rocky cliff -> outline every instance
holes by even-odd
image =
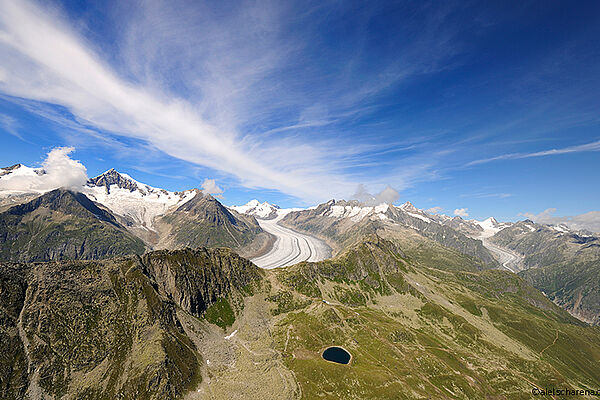
[[[142,257],[135,256],[99,261],[71,261],[25,264],[0,264],[0,398],[11,399],[54,397],[108,399],[120,398],[151,399],[176,398],[197,385],[201,378],[200,373],[201,355],[185,333],[175,310],[179,307],[201,318],[209,307],[219,301],[242,293],[248,286],[262,278],[262,272],[248,261],[224,249],[199,249],[149,253]]]

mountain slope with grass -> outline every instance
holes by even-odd
[[[177,398],[196,387],[201,380],[202,356],[184,329],[179,315],[184,314],[191,319],[206,318],[217,323],[222,320],[231,324],[241,309],[243,298],[262,277],[262,271],[227,249],[200,249],[168,252],[164,251],[103,261],[67,261],[51,263],[17,264],[0,264],[0,341],[3,352],[0,358],[0,398],[7,399],[42,398],[47,397],[109,399],[119,398],[152,399]]]
[[[298,379],[305,399],[320,396],[331,398],[342,392],[345,398],[438,398],[442,399],[505,398],[530,398],[532,387],[544,388],[557,387],[596,389],[600,382],[600,370],[596,367],[600,360],[599,329],[585,325],[552,303],[524,280],[507,271],[493,270],[480,271],[469,266],[469,259],[448,249],[445,256],[464,268],[448,267],[434,258],[408,251],[398,252],[398,244],[373,236],[344,252],[334,260],[317,263],[302,263],[277,272],[282,287],[277,299],[287,298],[282,293],[290,293],[286,313],[277,313],[274,336],[287,364]],[[342,346],[352,354],[352,361],[348,366],[325,362],[320,355],[324,348],[332,345]]]
[[[92,202],[83,194],[62,189],[58,189],[46,193],[26,203],[14,206],[0,214],[0,260],[25,262],[70,259],[97,259],[129,254],[141,254],[146,250],[144,243],[126,230],[116,219],[112,213]]]
[[[243,255],[250,257],[269,242],[270,236],[262,230],[253,216],[240,214],[223,206],[219,201],[210,195],[199,193],[195,197],[179,207],[156,219],[156,225],[160,238],[155,247],[167,249],[204,246],[211,247],[228,247],[234,249]]]
[[[331,260],[308,262],[273,270],[262,270],[226,249],[164,251],[103,261],[64,261],[56,263],[0,264],[1,342],[0,370],[2,398],[38,397],[41,392],[69,398],[159,398],[218,399],[245,398],[281,399],[344,398],[418,399],[531,398],[531,388],[597,389],[600,384],[600,329],[577,320],[520,277],[507,271],[483,269],[479,261],[409,230],[373,232],[358,238]],[[344,347],[353,357],[347,366],[323,360],[320,353],[332,345]]]

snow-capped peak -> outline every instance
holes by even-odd
[[[411,202],[407,201],[399,207],[401,209],[408,212],[416,212],[421,211],[415,207]]]
[[[163,189],[158,189],[139,182],[135,180],[130,176],[124,173],[120,173],[112,168],[111,169],[96,177],[88,180],[87,186],[91,186],[104,187],[107,193],[110,194],[111,187],[116,186],[117,188],[129,190],[131,192],[138,190],[144,195],[156,192],[160,192],[164,194],[169,193]]]
[[[320,215],[323,216],[340,219],[347,218],[356,223],[366,217],[375,217],[383,220],[388,218],[386,214],[387,211],[390,206],[386,203],[382,203],[376,206],[367,206],[360,202],[355,200],[349,201],[337,201],[331,200],[317,207],[320,211]]]
[[[511,225],[510,223],[499,223],[494,217],[490,217],[482,221],[473,220],[469,221],[472,222],[483,230],[479,235],[480,238],[485,238],[490,237],[494,235],[498,232],[507,227]]]
[[[14,194],[36,193],[39,194],[52,190],[45,187],[40,187],[37,178],[46,174],[46,171],[42,168],[34,168],[28,167],[22,164],[16,164],[11,166],[0,168],[0,191],[2,196],[10,196]]]
[[[167,212],[170,208],[181,205],[192,199],[199,192],[195,190],[189,190],[182,192],[171,192],[163,189],[155,188],[137,181],[126,174],[111,169],[96,177],[89,179],[87,184],[81,191],[91,199],[104,205],[116,214],[131,220],[134,225],[138,225],[146,229],[153,230],[153,222],[154,218]]]
[[[252,215],[257,218],[262,219],[272,219],[277,217],[281,213],[281,209],[277,205],[273,205],[265,201],[266,202],[260,203],[258,200],[254,199],[244,205],[240,206],[230,206],[229,208],[234,210],[241,214],[245,214]]]
[[[0,168],[0,178],[5,180],[15,178],[19,176],[37,176],[44,175],[46,172],[41,168],[34,168],[28,167],[22,164],[16,164],[9,167]]]
[[[489,217],[483,221],[478,221],[479,225],[483,228],[495,228],[499,225],[497,220],[493,217]]]

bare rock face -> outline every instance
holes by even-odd
[[[110,193],[110,185],[117,185],[119,188],[126,189],[132,192],[140,189],[135,181],[128,179],[120,174],[114,169],[110,169],[110,170],[99,176],[88,180],[88,185],[93,186],[104,186],[107,194]]]
[[[238,293],[244,286],[261,279],[262,275],[257,267],[226,249],[179,250],[165,251],[101,261],[70,261],[24,264],[0,264],[0,398],[9,399],[58,397],[75,398],[123,398],[162,399],[179,397],[199,384],[202,359],[195,346],[184,332],[176,312],[177,305],[199,317],[206,309],[221,298]]]
[[[188,249],[180,251],[158,251],[146,254],[141,259],[147,275],[156,283],[159,294],[172,300],[186,311],[196,316],[200,316],[216,300],[244,287],[261,278],[265,273],[248,260],[241,257],[226,248],[209,249],[205,248],[199,248],[195,250]]]

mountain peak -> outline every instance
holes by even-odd
[[[257,218],[262,219],[271,219],[275,218],[278,214],[279,207],[266,202],[260,203],[258,200],[254,199],[242,206],[234,206],[228,207],[241,214],[245,214],[252,215]]]
[[[131,192],[140,189],[137,182],[127,175],[120,173],[113,168],[112,168],[98,176],[94,178],[90,178],[88,181],[88,186],[104,186],[107,194],[110,194],[110,185],[116,185],[120,188],[129,190]]]
[[[420,211],[409,201],[406,202],[400,206],[401,209],[405,211],[408,211],[413,212]]]
[[[493,226],[498,225],[498,221],[493,217],[490,217],[485,220],[482,222],[486,222]]]

